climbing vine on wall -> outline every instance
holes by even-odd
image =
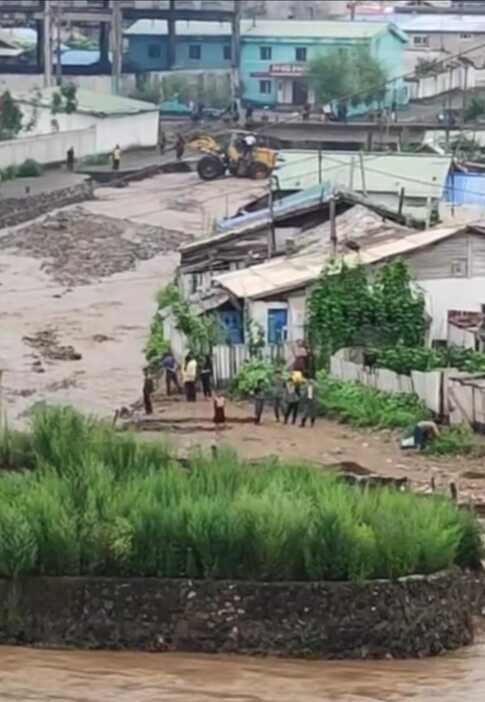
[[[308,306],[310,340],[321,365],[327,363],[331,354],[341,348],[352,346],[390,346],[394,345],[417,346],[424,342],[426,326],[424,297],[413,290],[409,271],[402,261],[385,264],[372,281],[368,281],[367,270],[362,266],[352,267],[333,263],[323,271],[310,296]]]

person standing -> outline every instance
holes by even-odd
[[[285,404],[284,424],[286,425],[291,417],[293,426],[295,424],[298,416],[299,400],[295,385],[290,376],[285,386],[285,392],[284,396]]]
[[[160,155],[164,155],[167,143],[166,135],[163,129],[161,129],[160,134],[159,143]]]
[[[264,410],[265,398],[265,388],[263,380],[259,380],[256,386],[254,393],[255,424],[256,425],[260,425],[262,416]]]
[[[310,420],[311,426],[314,427],[317,413],[317,407],[316,388],[314,380],[311,377],[306,383],[303,389],[302,400],[302,412],[301,427],[305,427],[307,420]]]
[[[168,350],[163,356],[161,364],[165,373],[166,391],[167,396],[171,396],[172,385],[174,385],[178,393],[182,392],[177,375],[177,364],[174,356],[171,350]]]
[[[185,150],[185,141],[182,135],[178,133],[176,141],[175,146],[176,157],[178,161],[182,160]]]
[[[67,171],[73,172],[74,171],[75,159],[75,154],[74,147],[72,146],[68,149],[67,153],[66,158]]]
[[[216,391],[215,397],[213,402],[214,408],[214,423],[217,429],[224,425],[226,420],[225,417],[225,401],[224,394],[220,391]]]
[[[112,155],[112,162],[113,170],[115,171],[119,171],[121,158],[121,149],[118,143],[113,150]]]
[[[190,352],[185,359],[184,374],[184,382],[186,397],[187,402],[196,402],[197,361],[193,355]]]
[[[153,413],[152,396],[154,392],[154,382],[149,373],[148,366],[144,370],[143,398],[144,408],[146,415],[152,415]]]
[[[280,416],[282,412],[283,408],[283,403],[285,388],[283,377],[281,371],[277,371],[274,376],[273,389],[273,403],[275,418],[277,422],[280,422]]]
[[[304,373],[308,371],[308,363],[309,357],[308,350],[303,339],[299,339],[296,343],[296,347],[294,351],[294,359],[293,370],[300,371]]]
[[[205,356],[203,365],[202,366],[200,374],[202,385],[203,393],[205,398],[207,399],[212,397],[212,386],[213,368],[211,355],[209,354]]]

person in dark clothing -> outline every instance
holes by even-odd
[[[265,396],[265,392],[264,381],[260,380],[257,384],[254,393],[255,415],[255,424],[260,426],[261,422],[261,418],[264,410]]]
[[[305,427],[307,420],[310,420],[311,426],[314,427],[317,413],[317,408],[316,387],[313,379],[309,379],[306,383],[303,389],[302,400],[302,412],[301,427]]]
[[[167,350],[162,359],[161,366],[165,373],[166,389],[167,396],[171,395],[172,386],[175,386],[177,392],[180,393],[181,389],[177,374],[177,364],[172,352]]]
[[[296,423],[299,405],[299,397],[294,383],[290,377],[286,383],[284,396],[285,404],[285,408],[284,423],[287,424],[291,416],[293,426]]]
[[[67,169],[71,172],[75,171],[74,170],[75,160],[75,154],[74,149],[72,146],[67,150],[66,161]]]
[[[207,398],[212,398],[212,383],[213,369],[211,356],[207,355],[204,360],[200,373],[200,375],[204,397]]]
[[[176,157],[179,162],[181,160],[184,154],[185,150],[185,141],[182,135],[178,133],[175,145],[175,147]]]
[[[311,111],[311,107],[309,103],[307,101],[303,107],[302,114],[302,118],[304,121],[308,121],[310,117]]]
[[[146,415],[153,415],[152,395],[154,391],[154,380],[150,377],[148,368],[144,368],[144,373],[143,396],[144,409]]]
[[[162,129],[160,133],[159,143],[160,155],[164,155],[167,143],[166,135],[164,131]]]
[[[280,423],[280,413],[282,413],[283,407],[283,403],[285,388],[285,386],[282,374],[279,370],[275,375],[273,385],[273,394],[274,412],[276,421]]]
[[[246,108],[245,113],[245,118],[246,122],[251,122],[254,112],[254,108],[250,105],[249,104]]]
[[[114,149],[112,153],[112,166],[114,171],[118,171],[120,167],[121,155],[121,149],[119,145],[117,144]]]

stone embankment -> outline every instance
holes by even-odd
[[[428,577],[409,577],[395,582],[381,581],[362,583],[268,583],[174,580],[150,578],[127,579],[109,578],[34,578],[16,582],[0,581],[0,643],[41,645],[55,647],[126,648],[157,651],[216,652],[321,658],[421,657],[439,654],[471,643],[473,639],[472,613],[481,611],[485,582],[479,577],[451,571]]]
[[[36,218],[52,210],[88,200],[93,199],[93,183],[89,180],[64,188],[56,189],[31,195],[27,194],[20,197],[8,197],[0,199],[0,229],[17,225]]]

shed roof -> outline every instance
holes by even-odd
[[[257,19],[255,23],[251,20],[241,20],[241,35],[248,38],[283,38],[288,37],[314,39],[370,39],[389,30],[399,37],[403,43],[407,42],[407,36],[399,28],[387,22],[364,22],[326,21],[266,20]],[[214,36],[230,36],[232,32],[231,24],[226,22],[182,21],[176,21],[176,33],[181,36],[195,36],[199,35]],[[142,19],[137,21],[123,33],[128,36],[139,35],[166,35],[168,31],[167,20],[158,20]]]
[[[425,154],[393,154],[378,152],[370,152],[363,155],[365,187],[368,193],[399,193],[404,186],[406,197],[433,198],[441,198],[444,190],[451,163],[451,157]],[[301,190],[311,188],[320,182],[320,164],[318,152],[314,151],[291,150],[278,152],[280,164],[275,173],[280,190]],[[356,152],[324,151],[322,155],[321,168],[321,179],[338,189],[348,189],[360,192],[364,192],[359,156]]]
[[[458,15],[448,14],[444,15],[434,14],[428,14],[410,15],[398,13],[392,16],[392,21],[402,30],[406,32],[417,33],[458,33],[485,34],[485,16],[481,15]]]
[[[438,243],[462,231],[465,227],[440,227],[421,232],[417,232],[395,225],[386,225],[379,218],[359,206],[338,217],[339,247],[342,258],[348,265],[364,264],[369,265],[391,258],[403,255]],[[320,239],[300,253],[293,256],[283,257],[253,267],[216,276],[214,281],[234,296],[240,298],[258,299],[307,286],[317,279],[323,268],[329,261],[331,256],[329,230],[329,224],[320,226]],[[352,252],[345,246],[349,239],[355,241],[361,249],[357,252]]]
[[[82,89],[78,89],[76,95],[78,106],[76,111],[82,113],[94,114],[102,117],[113,116],[132,115],[155,111],[158,112],[158,106],[150,103],[110,94],[98,92]],[[40,90],[40,98],[38,104],[42,107],[51,107],[53,93],[58,91],[58,88],[51,87]],[[15,94],[14,98],[17,102],[31,104],[37,102],[37,95],[34,91],[29,93]]]

